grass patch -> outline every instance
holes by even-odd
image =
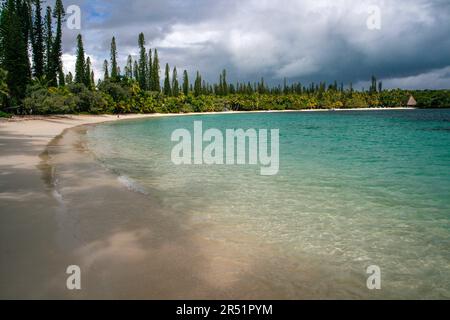
[[[11,114],[3,112],[4,111],[0,111],[0,118],[11,118],[12,116]]]

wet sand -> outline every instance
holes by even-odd
[[[53,196],[51,191],[43,180],[41,166],[43,160],[41,156],[45,151],[48,143],[58,135],[68,128],[88,123],[97,123],[107,121],[115,121],[118,117],[110,116],[70,116],[56,117],[36,117],[15,119],[11,121],[0,120],[0,298],[30,298],[65,297],[52,291],[54,278],[65,282],[65,268],[60,272],[63,265],[70,262],[65,251],[61,251],[55,236],[59,229],[56,213],[59,209],[59,204]],[[135,118],[138,116],[129,116],[121,118]]]

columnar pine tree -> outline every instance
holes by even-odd
[[[84,48],[81,34],[80,33],[77,37],[77,56],[75,68],[75,83],[80,84],[85,83],[86,75],[86,71],[85,73],[86,68],[85,63],[86,62]]]
[[[189,81],[188,74],[186,70],[184,70],[183,77],[183,92],[185,96],[187,96],[189,92]]]
[[[91,85],[91,86],[94,90],[95,86],[95,76],[94,71],[91,71],[90,79]]]
[[[45,45],[45,73],[47,81],[48,81],[57,77],[53,74],[52,59],[53,36],[52,17],[51,7],[48,6],[46,10],[45,21],[45,35],[44,39]]]
[[[106,60],[104,60],[103,66],[104,76],[104,80],[108,80],[110,78],[109,73],[109,68],[108,61]]]
[[[125,68],[125,77],[132,79],[133,77],[133,60],[131,55],[129,55],[127,60],[127,64]]]
[[[139,81],[139,69],[138,62],[136,61],[134,61],[133,70],[133,76],[136,81]]]
[[[42,13],[41,0],[33,0],[34,6],[34,10],[35,14],[34,15],[32,35],[33,61],[33,69],[34,73],[33,73],[36,78],[42,78],[44,74],[44,26],[42,18]]]
[[[111,47],[111,79],[114,81],[118,79],[118,74],[117,55],[117,50],[115,37],[112,38]]]
[[[222,73],[222,85],[221,92],[222,90],[222,95],[227,95],[228,93],[228,88],[227,77],[227,73],[225,69],[224,69]]]
[[[169,65],[170,64],[166,63],[165,72],[164,89],[163,91],[165,96],[171,96],[172,92],[171,90],[170,77],[170,70]]]
[[[194,94],[196,97],[200,95],[201,95],[202,89],[202,80],[199,72],[197,71],[196,75],[196,79],[194,85]]]
[[[32,37],[33,32],[32,31],[32,13],[31,4],[30,0],[17,0],[19,10],[18,14],[18,18],[20,21],[22,31],[23,39],[25,39],[26,53],[26,62],[27,66],[26,71],[26,76],[30,82],[32,73],[31,70],[31,66],[28,51],[29,53],[29,41]]]
[[[26,88],[31,79],[31,73],[28,52],[28,44],[29,30],[25,30],[29,27],[29,12],[28,8],[23,1],[8,0],[3,2],[0,14],[0,43],[1,63],[0,67],[6,71],[6,82],[9,88],[9,92],[12,99],[10,105],[16,106],[25,95]],[[27,16],[23,17],[24,13]]]
[[[152,79],[153,87],[152,91],[160,92],[161,91],[160,82],[160,67],[158,53],[157,49],[155,49],[155,51],[153,61],[153,65],[151,69],[152,71]]]
[[[172,95],[176,97],[180,96],[179,95],[179,85],[177,71],[176,67],[175,66],[173,70],[172,81]]]
[[[91,82],[91,62],[90,57],[87,57],[85,65],[85,67],[84,82],[83,82],[87,88],[91,88],[93,84]]]
[[[149,49],[148,54],[148,59],[147,68],[148,66],[147,75],[147,82],[148,90],[152,91],[154,87],[152,76],[153,60],[152,55],[152,51],[153,50]]]
[[[57,86],[56,75],[61,76],[62,72],[62,25],[65,15],[65,11],[61,0],[56,0],[55,6],[53,12],[53,16],[56,20],[56,31],[55,38],[53,42],[52,52],[51,57],[52,55],[52,63],[51,63],[55,77],[53,79],[49,79],[51,84]],[[63,82],[63,78],[59,78],[60,83]]]
[[[147,69],[148,71],[147,62],[147,57],[145,45],[145,38],[143,33],[140,33],[139,36],[138,42],[140,50],[139,63],[139,77],[138,81],[140,86],[142,90],[146,90],[148,89],[147,84]]]

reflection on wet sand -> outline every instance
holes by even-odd
[[[272,291],[262,282],[253,277],[246,278],[246,274],[257,268],[236,248],[231,248],[223,243],[205,238],[200,230],[209,226],[193,226],[188,215],[180,215],[163,210],[151,197],[128,191],[118,182],[116,177],[98,164],[83,144],[85,128],[75,128],[68,131],[50,144],[42,166],[44,179],[48,186],[55,189],[53,194],[59,194],[62,201],[56,216],[58,228],[56,235],[61,251],[66,252],[71,264],[79,265],[82,271],[83,291],[68,294],[64,289],[65,282],[59,283],[55,280],[51,281],[55,287],[55,291],[69,298],[94,298],[153,299],[242,298],[283,297]]]

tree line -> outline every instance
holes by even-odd
[[[91,59],[85,52],[82,34],[78,35],[75,70],[64,75],[62,60],[62,34],[65,12],[62,0],[55,0],[53,7],[42,8],[42,0],[3,0],[1,5],[0,22],[0,92],[1,110],[18,113],[38,113],[42,114],[63,113],[190,112],[234,110],[257,110],[327,108],[394,107],[405,106],[411,94],[416,97],[419,107],[450,107],[450,94],[448,90],[428,91],[384,90],[382,82],[372,76],[370,88],[359,91],[336,81],[330,84],[323,82],[306,85],[284,81],[282,85],[269,86],[263,78],[255,82],[229,82],[226,69],[221,72],[216,83],[206,82],[198,70],[192,82],[187,70],[183,70],[180,81],[177,68],[165,64],[162,80],[158,49],[147,49],[144,33],[140,33],[136,39],[140,54],[135,58],[129,55],[125,66],[121,69],[118,62],[118,50],[116,38],[112,36],[109,59],[104,60],[102,77],[96,81]]]

